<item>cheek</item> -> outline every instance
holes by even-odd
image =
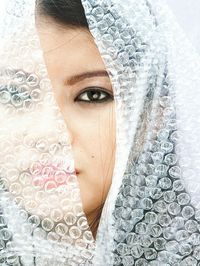
[[[114,164],[115,150],[115,117],[114,102],[103,105],[78,105],[68,102],[62,110],[71,140],[72,151],[76,168],[81,173],[77,176],[79,181],[81,197],[84,211],[87,214],[94,210],[104,202],[111,183]]]
[[[83,204],[84,209],[86,213],[94,209],[102,203],[105,199],[111,183],[113,170],[114,166],[115,150],[115,117],[114,110],[113,106],[107,106],[104,109],[96,111],[96,117],[94,120],[94,113],[90,118],[87,114],[87,119],[80,121],[79,127],[82,123],[77,140],[77,143],[74,138],[74,145],[72,145],[75,155],[75,165],[81,165],[83,171],[82,175],[78,176]]]
[[[99,110],[94,110],[90,113],[85,114],[84,119],[82,114],[79,119],[79,134],[77,131],[77,136],[79,136],[79,141],[77,144],[86,157],[88,161],[90,161],[91,165],[91,169],[100,171],[102,176],[104,170],[106,171],[105,165],[109,166],[115,147],[115,114],[113,105],[109,104],[103,108]]]

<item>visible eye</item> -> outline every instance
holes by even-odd
[[[99,87],[89,87],[86,89],[78,95],[75,99],[76,102],[80,102],[95,103],[101,103],[114,100],[113,99],[113,95],[111,93],[107,92],[103,89]]]

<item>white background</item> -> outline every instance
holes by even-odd
[[[186,34],[190,40],[196,48],[200,55],[200,0],[166,0],[169,5],[176,16],[179,23],[184,30]]]

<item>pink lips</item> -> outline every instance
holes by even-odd
[[[57,164],[52,164],[44,165],[39,162],[35,162],[32,166],[30,170],[32,178],[32,181],[34,186],[38,186],[47,190],[61,186],[66,184],[69,182],[69,178],[73,175],[78,175],[79,171],[78,170],[72,171],[71,172],[70,167],[64,167]]]

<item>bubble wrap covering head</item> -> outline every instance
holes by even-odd
[[[5,15],[1,17],[0,105],[0,172],[1,176],[0,199],[0,265],[119,265],[130,266],[185,265],[190,266],[200,265],[200,211],[199,207],[200,183],[200,139],[199,132],[200,126],[199,99],[200,71],[199,58],[177,25],[168,9],[161,1],[141,0],[122,1],[116,0],[82,0],[89,26],[110,75],[114,91],[116,108],[117,138],[116,160],[112,184],[103,211],[96,241],[95,242],[82,209],[78,184],[74,171],[74,164],[66,126],[54,98],[34,24],[34,1],[9,0]]]

